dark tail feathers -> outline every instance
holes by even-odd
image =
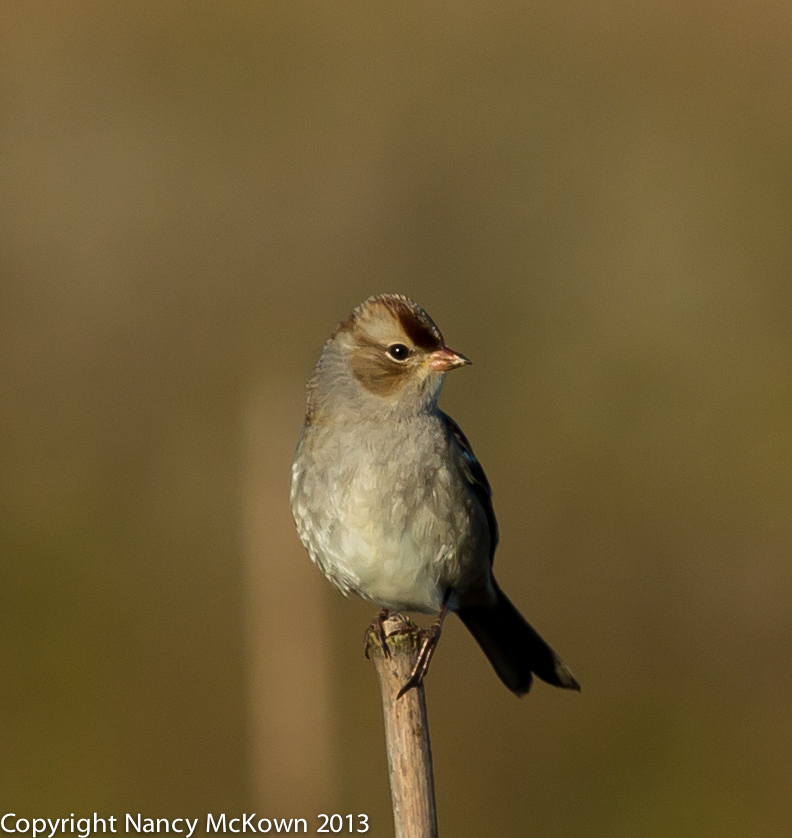
[[[502,591],[497,588],[498,600],[496,606],[467,606],[459,609],[457,613],[479,644],[504,684],[517,695],[523,695],[530,690],[533,678],[532,673],[548,683],[566,689],[581,690],[580,686],[572,673],[554,651],[529,624]]]

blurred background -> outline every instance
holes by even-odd
[[[360,641],[373,607],[341,597],[309,563],[287,511],[289,468],[303,412],[303,387],[327,335],[355,304],[373,293],[397,291],[413,296],[475,365],[449,377],[441,404],[464,427],[493,484],[502,537],[495,567],[503,587],[576,672],[584,687],[580,697],[539,685],[522,701],[507,693],[459,622],[450,620],[427,683],[441,834],[451,836],[788,836],[792,827],[789,604],[792,597],[792,17],[788,5],[767,0],[439,3],[206,2],[3,2],[0,13],[0,790],[3,811],[28,816],[205,817],[206,812],[315,819],[316,813],[368,813],[374,837],[392,834],[378,691]]]

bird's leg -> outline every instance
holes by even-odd
[[[427,673],[432,658],[441,636],[442,626],[448,610],[451,594],[451,588],[445,593],[440,611],[436,619],[430,627],[422,633],[423,637],[419,654],[410,676],[397,695],[397,699],[401,697],[411,689],[420,685]]]
[[[388,619],[390,613],[389,609],[383,607],[373,619],[367,628],[364,637],[364,653],[366,658],[369,659],[369,650],[370,636],[373,632],[382,649],[384,655],[387,659],[391,657],[390,651],[387,645],[387,641],[384,626],[385,621]]]

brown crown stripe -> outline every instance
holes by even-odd
[[[435,350],[443,345],[443,337],[439,330],[426,313],[418,307],[404,299],[396,298],[383,298],[383,302],[390,311],[397,317],[402,328],[414,345],[426,350]]]
[[[340,322],[332,334],[331,339],[341,332],[351,331],[355,328],[357,319],[368,308],[379,305],[385,308],[399,323],[405,333],[415,346],[427,350],[435,350],[444,344],[443,336],[430,317],[416,304],[404,295],[387,294],[371,297],[355,308],[346,319]]]

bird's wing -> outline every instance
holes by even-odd
[[[451,444],[455,446],[459,452],[464,476],[482,507],[485,513],[490,533],[490,557],[492,563],[499,538],[498,527],[492,503],[492,490],[483,468],[476,457],[467,438],[457,423],[450,416],[439,410],[440,417],[450,436]]]

